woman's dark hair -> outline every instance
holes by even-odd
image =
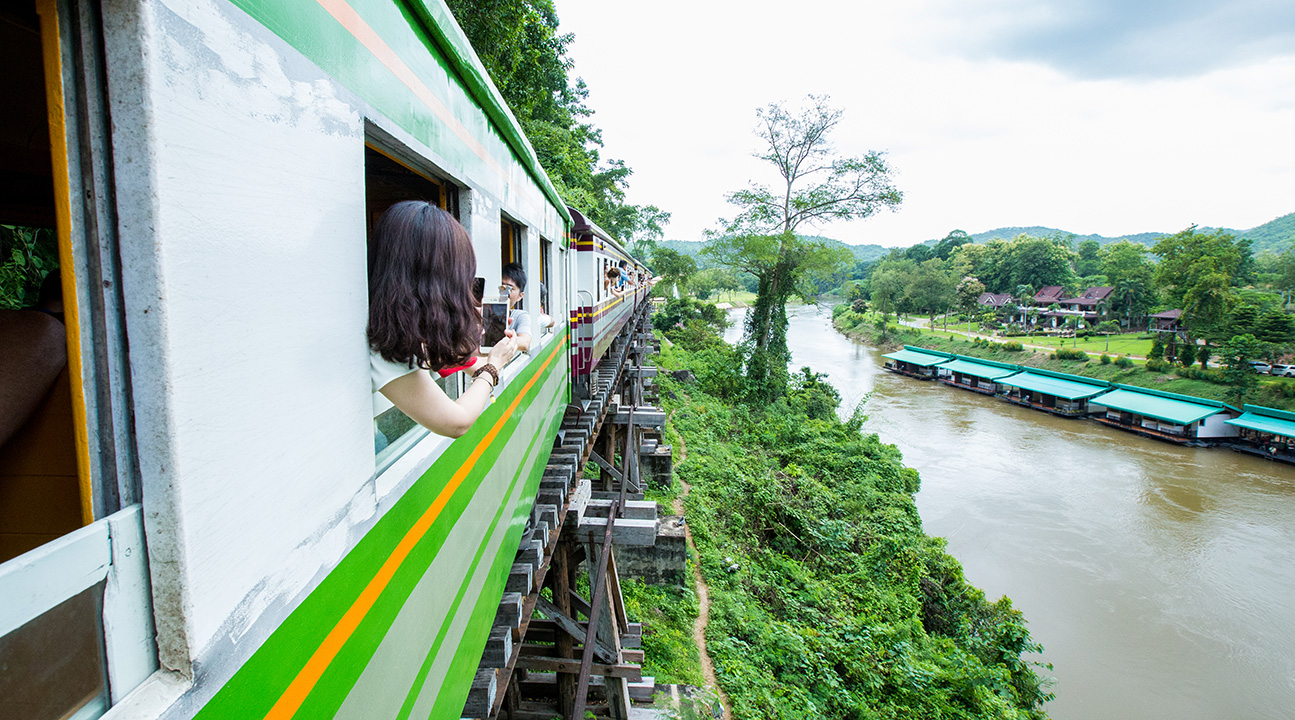
[[[482,335],[482,320],[472,301],[472,285],[476,268],[475,254],[468,233],[452,216],[434,205],[421,201],[404,201],[391,206],[383,213],[368,244],[369,316],[367,335],[370,346],[388,361],[435,370],[466,364],[479,346]]]
[[[619,269],[614,266],[609,267],[606,273],[606,277],[610,279],[617,279],[620,277],[620,273]]]

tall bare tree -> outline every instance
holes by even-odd
[[[750,272],[758,278],[757,301],[748,316],[743,339],[748,386],[754,395],[772,398],[785,390],[789,353],[786,346],[786,302],[792,295],[813,296],[803,280],[830,272],[851,258],[845,248],[801,239],[795,232],[802,224],[869,218],[881,209],[898,207],[903,194],[891,184],[891,170],[882,153],[872,151],[861,157],[839,157],[828,137],[838,126],[843,111],[830,106],[828,97],[810,95],[804,108],[795,112],[775,103],[756,111],[759,121],[756,133],[763,145],[754,155],[775,167],[782,181],[772,186],[756,183],[728,195],[727,200],[741,210],[735,218],[722,220],[704,250],[716,263]]]

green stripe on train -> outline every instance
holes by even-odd
[[[351,0],[347,3],[381,38],[499,163],[517,162],[535,182],[566,224],[570,222],[566,206],[543,170],[528,141],[502,99],[484,82],[485,72],[474,57],[467,56],[468,44],[457,28],[443,26],[450,18],[440,3],[425,4],[420,0]],[[469,168],[478,177],[489,176],[484,162],[458,139],[384,64],[314,0],[230,0],[234,4],[316,64],[321,69],[414,136],[443,155],[451,167]],[[445,92],[450,82],[459,92]]]
[[[467,434],[450,445],[426,471],[285,620],[197,715],[197,720],[263,718],[358,597],[409,530],[430,505],[528,381],[535,376],[543,360],[534,357],[523,375],[515,378]],[[558,392],[542,397],[553,374],[567,375],[566,330],[543,349],[545,356],[556,350],[556,355],[498,435],[485,450],[425,536],[416,545],[312,691],[296,717],[331,717],[349,692],[419,579],[423,576],[477,488],[524,417],[531,412],[560,415],[566,400],[566,382],[558,383]],[[515,551],[520,529],[500,548],[510,561],[509,543]]]

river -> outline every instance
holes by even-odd
[[[849,340],[831,328],[829,307],[790,307],[789,343],[795,369],[805,364],[827,374],[850,408],[868,393],[866,430],[901,449],[905,463],[922,474],[917,502],[927,533],[947,538],[950,553],[961,561],[967,578],[993,599],[1006,594],[1022,610],[1055,680],[1047,710],[1055,720],[1295,718],[1295,468],[1224,450],[1181,448],[1084,421],[1063,419],[967,391],[884,372],[879,350]],[[741,335],[740,322],[726,333],[731,342]]]

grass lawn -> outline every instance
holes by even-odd
[[[1129,333],[1109,336],[1109,347],[1106,337],[1095,336],[1086,338],[1063,338],[1043,336],[1017,337],[1008,339],[1032,345],[1038,345],[1052,348],[1065,347],[1074,347],[1099,354],[1104,352],[1110,355],[1134,355],[1144,357],[1150,352],[1153,342],[1149,339],[1141,339],[1139,333]]]

